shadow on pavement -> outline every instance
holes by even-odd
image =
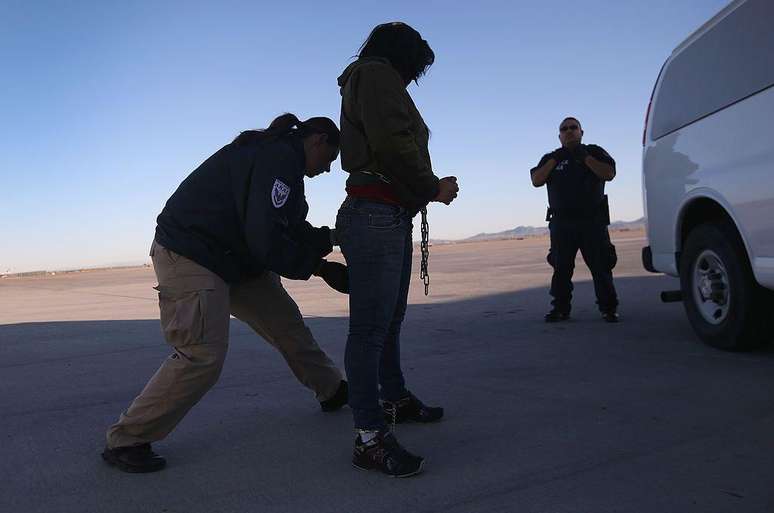
[[[0,465],[0,511],[394,511],[533,511],[717,511],[762,506],[772,499],[767,477],[773,450],[767,434],[774,426],[771,410],[773,348],[742,354],[725,353],[701,345],[693,335],[680,304],[660,304],[657,293],[675,284],[669,277],[651,276],[616,279],[621,299],[622,323],[608,326],[598,318],[590,282],[576,284],[573,321],[549,326],[541,320],[549,301],[545,288],[410,306],[403,332],[403,361],[409,387],[428,403],[444,405],[448,416],[436,426],[398,426],[398,437],[407,447],[428,458],[427,474],[404,482],[354,471],[348,463],[352,439],[350,410],[323,415],[312,394],[296,382],[279,355],[241,323],[233,320],[230,353],[220,382],[157,449],[170,460],[168,469],[156,475],[125,475],[103,465],[98,457],[105,431],[168,354],[156,320],[29,323],[0,326],[0,358],[3,461]],[[307,319],[320,344],[342,368],[347,321],[344,317]]]

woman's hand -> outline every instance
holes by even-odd
[[[450,176],[439,179],[439,193],[433,201],[440,202],[448,205],[457,197],[459,190],[456,177]]]

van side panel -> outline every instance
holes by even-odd
[[[675,254],[681,250],[681,217],[684,209],[694,198],[707,196],[723,206],[736,225],[743,239],[757,280],[763,285],[774,288],[774,112],[774,31],[771,24],[774,17],[774,0],[748,0],[736,4],[714,23],[676,50],[666,64],[655,92],[652,105],[652,125],[647,128],[646,145],[643,151],[643,192],[646,198],[647,226],[653,264],[656,270],[677,276]]]
[[[648,231],[654,266],[657,270],[676,276],[675,252],[680,251],[680,221],[682,209],[695,197],[711,197],[727,207],[728,213],[735,222],[745,243],[756,278],[763,285],[774,288],[774,128],[774,87],[758,94],[649,144],[645,149],[643,164],[648,216]]]
[[[652,253],[653,266],[656,270],[676,277],[678,273],[675,263],[675,254],[678,249],[675,243],[676,226],[681,207],[684,201],[686,192],[686,176],[693,172],[692,163],[686,156],[677,154],[674,149],[679,134],[673,133],[645,147],[643,158],[643,185],[646,197],[647,227],[649,243]]]
[[[652,138],[657,139],[731,105],[735,102],[761,91],[774,83],[774,38],[771,34],[774,17],[774,3],[770,0],[747,0],[689,44],[674,54],[665,68],[657,102],[653,105],[652,120]]]

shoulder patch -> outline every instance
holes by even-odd
[[[275,208],[281,208],[286,202],[290,194],[290,187],[279,179],[275,179],[271,194],[272,203]]]

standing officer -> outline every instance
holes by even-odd
[[[605,182],[612,180],[616,176],[615,161],[601,146],[582,144],[583,131],[579,121],[572,117],[566,117],[559,126],[559,138],[562,146],[554,151],[543,156],[538,165],[530,170],[533,186],[538,187],[547,184],[549,204],[547,219],[549,223],[551,245],[547,260],[554,269],[550,290],[553,308],[545,317],[546,322],[557,322],[569,319],[573,286],[571,281],[573,273],[576,254],[579,249],[592,274],[598,306],[606,322],[618,322],[618,300],[613,282],[612,271],[617,261],[615,247],[611,244],[608,231],[609,217],[607,197],[604,193]]]

